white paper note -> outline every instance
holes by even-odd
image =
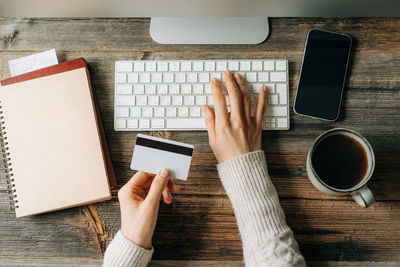
[[[58,60],[57,58],[55,48],[47,51],[38,53],[21,58],[15,59],[9,61],[9,65],[11,76],[15,76],[23,74],[29,72],[47,67],[58,64]]]

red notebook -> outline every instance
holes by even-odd
[[[52,66],[41,69],[35,71],[12,77],[0,81],[0,85],[4,86],[25,81],[56,74],[76,69],[85,67],[87,71],[87,66],[85,61],[83,58],[80,58],[65,62]],[[109,181],[110,188],[114,190],[117,186],[117,182],[109,151],[106,137],[102,123],[101,115],[98,102],[95,96],[94,98],[96,113],[96,117],[98,122],[99,130],[101,136],[101,140],[103,152],[105,159]]]

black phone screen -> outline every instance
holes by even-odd
[[[351,44],[351,40],[350,36],[316,30],[311,30],[308,35],[298,86],[294,109],[296,113],[328,120],[336,120],[338,116],[347,66]]]

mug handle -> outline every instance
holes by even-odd
[[[364,207],[369,207],[373,202],[374,204],[375,200],[373,193],[366,185],[359,190],[353,193],[352,196],[356,203],[361,206]]]

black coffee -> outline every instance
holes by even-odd
[[[359,184],[366,174],[368,167],[368,161],[366,152],[362,145],[358,141],[351,137],[346,135],[336,134],[338,135],[332,135],[325,138],[321,141],[316,146],[311,160],[314,168],[319,178],[325,182],[329,186],[340,189],[348,189]]]

